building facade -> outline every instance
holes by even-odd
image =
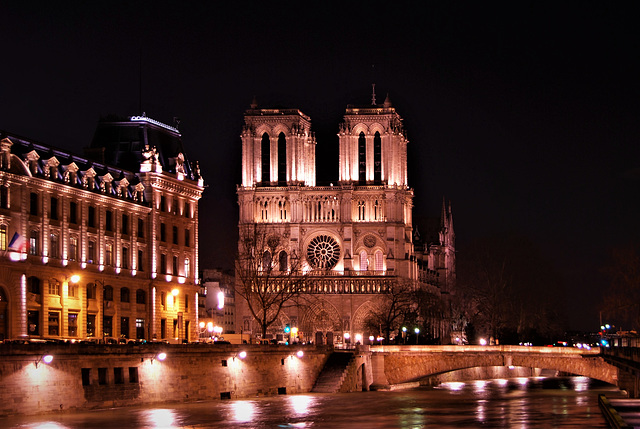
[[[145,116],[100,120],[92,144],[80,156],[4,132],[0,133],[0,337],[8,339],[146,339],[194,339],[196,333],[198,300],[198,202],[203,190],[203,181],[197,167],[190,164],[185,156],[179,131]]]
[[[296,269],[307,277],[306,304],[285,308],[271,330],[274,334],[295,326],[302,341],[315,340],[320,332],[325,340],[336,341],[368,337],[371,333],[365,327],[365,320],[375,305],[374,298],[385,291],[390,281],[413,281],[438,293],[449,293],[455,274],[455,244],[450,209],[445,210],[439,242],[415,252],[413,240],[413,191],[407,183],[407,139],[401,117],[388,99],[382,104],[347,108],[339,132],[339,176],[335,184],[320,187],[316,183],[316,140],[311,128],[311,119],[298,109],[262,109],[254,102],[245,114],[245,124],[242,133],[242,183],[238,187],[240,250],[247,237],[258,228],[275,238],[271,241],[278,244],[263,251],[278,254],[275,260],[281,271]],[[238,324],[245,332],[257,332],[256,322],[237,296]]]

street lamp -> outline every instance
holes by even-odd
[[[416,334],[416,344],[418,344],[419,340],[419,336],[420,330],[417,326],[414,330],[414,331]]]
[[[406,344],[407,329],[404,325],[402,328],[403,345],[404,344]]]

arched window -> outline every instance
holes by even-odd
[[[361,251],[360,254],[360,270],[363,271],[367,271],[368,269],[368,261],[367,256],[368,256],[366,251]]]
[[[365,202],[361,200],[362,201],[358,201],[358,220],[365,220]]]
[[[381,217],[379,200],[375,200],[374,205],[374,220],[381,220]]]
[[[261,181],[268,184],[270,181],[270,141],[268,133],[264,133],[262,137],[261,148],[261,160],[262,172]]]
[[[139,288],[136,292],[136,303],[139,304],[145,304],[146,302],[146,294],[144,290],[140,289]]]
[[[375,252],[375,270],[378,271],[383,271],[384,267],[383,266],[383,255],[381,251],[379,250]]]
[[[32,276],[27,279],[27,289],[29,293],[36,294],[38,295],[41,294],[41,285],[40,287],[41,282],[39,278],[34,276]]]
[[[286,252],[285,251],[281,251],[279,255],[279,270],[282,271],[287,271],[288,269],[288,256]]]
[[[129,288],[125,287],[122,287],[120,291],[120,302],[125,303],[129,303],[130,301],[130,292]]]
[[[278,137],[278,180],[279,184],[286,184],[287,176],[286,178],[287,168],[286,141],[285,135],[281,132]]]
[[[380,133],[376,132],[374,136],[374,183],[379,184],[381,183],[381,140]]]
[[[364,132],[361,132],[359,136],[358,143],[358,161],[359,165],[358,169],[359,173],[359,180],[362,184],[366,182],[366,140]]]
[[[113,287],[110,285],[106,285],[104,288],[103,297],[105,301],[113,301]]]
[[[262,263],[263,267],[263,271],[269,270],[270,269],[272,264],[271,254],[268,250],[263,253],[263,259]]]

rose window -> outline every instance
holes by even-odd
[[[332,237],[328,235],[319,235],[312,239],[307,248],[307,258],[312,267],[318,269],[331,269],[336,265],[340,257],[340,249],[336,240]]]

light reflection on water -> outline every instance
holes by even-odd
[[[614,387],[583,377],[566,377],[562,378],[522,378],[445,383],[435,388],[421,388],[402,391],[337,394],[314,394],[288,395],[237,400],[191,403],[159,408],[125,408],[52,415],[40,417],[0,418],[0,428],[68,429],[93,428],[142,428],[146,429],[175,428],[225,428],[229,427],[252,428],[349,428],[359,427],[376,428],[468,427],[510,427],[527,428],[550,427],[607,427],[597,404],[597,393],[604,393],[609,397],[621,397],[621,392]]]

